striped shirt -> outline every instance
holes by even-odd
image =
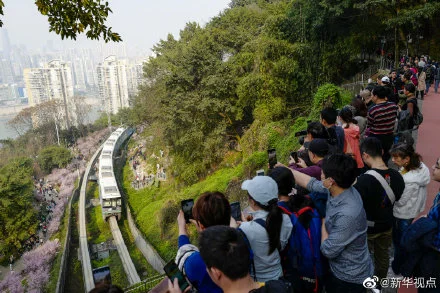
[[[394,132],[395,122],[396,121],[398,108],[396,104],[391,102],[386,102],[384,103],[376,104],[369,109],[367,117],[367,125],[370,129],[370,133],[379,135],[384,134],[391,134]]]

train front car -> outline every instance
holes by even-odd
[[[103,216],[104,220],[114,215],[118,220],[121,218],[121,204],[122,206],[121,197],[117,184],[112,172],[102,172],[102,175],[100,179],[100,195],[102,211]]]

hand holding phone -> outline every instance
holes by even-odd
[[[274,167],[277,163],[276,150],[274,149],[269,149],[268,152],[269,165],[269,169],[273,169]]]
[[[164,270],[166,274],[173,284],[175,284],[175,279],[179,280],[178,281],[178,284],[182,292],[187,288],[189,287],[189,284],[182,272],[179,269],[174,260],[172,260],[166,264],[164,268]]]
[[[231,216],[237,221],[242,221],[241,216],[241,211],[240,202],[234,202],[230,204],[231,208]]]
[[[293,153],[292,151],[290,155],[295,162],[296,163],[298,163],[298,154],[295,150]]]
[[[190,223],[190,219],[193,219],[192,212],[192,211],[194,204],[194,200],[192,199],[187,199],[189,200],[185,200],[181,201],[181,208],[184,214],[185,219],[186,223]]]

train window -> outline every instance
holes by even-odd
[[[110,186],[108,187],[104,187],[104,192],[107,193],[113,193],[118,191],[116,186]]]
[[[105,178],[113,177],[113,173],[111,172],[103,172],[102,171],[101,176]]]
[[[105,150],[104,149],[103,154],[110,154],[113,152],[110,150]]]
[[[117,205],[120,206],[121,206],[121,199],[118,199],[117,201]]]
[[[111,201],[109,200],[103,200],[103,207],[107,207],[105,208],[111,207]]]
[[[117,201],[116,200],[112,200],[112,207],[116,207],[117,205]]]
[[[113,143],[115,142],[115,139],[109,139],[106,141]]]
[[[106,154],[102,155],[102,159],[111,159],[111,155],[104,155]]]
[[[104,170],[110,170],[113,168],[110,166],[102,166],[101,169]]]

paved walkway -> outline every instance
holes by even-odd
[[[419,129],[418,134],[418,139],[416,151],[423,156],[423,161],[429,168],[431,170],[436,161],[440,156],[440,94],[435,94],[432,86],[428,95],[424,99],[422,108],[424,120]],[[439,190],[440,184],[432,180],[428,186],[428,195],[425,210],[421,215],[426,215],[431,207],[435,196]],[[397,292],[402,293],[415,293],[418,291],[414,288],[402,288]],[[439,276],[432,276],[438,278]]]

